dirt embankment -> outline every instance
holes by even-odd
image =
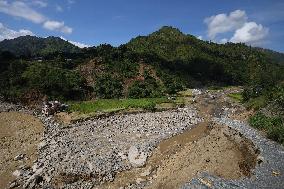
[[[26,114],[17,112],[0,112],[0,168],[0,188],[6,188],[9,182],[13,181],[16,178],[11,174],[20,167],[18,166],[24,166],[28,167],[32,166],[33,162],[37,157],[37,145],[39,140],[42,135],[44,127],[40,120],[31,115]],[[24,158],[17,158],[20,160],[15,160],[15,157],[22,154]]]

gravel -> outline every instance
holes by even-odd
[[[38,159],[30,169],[25,170],[25,172],[18,180],[24,183],[24,187],[31,188],[38,184],[42,187],[48,187],[55,184],[59,185],[63,184],[65,188],[91,188],[104,182],[113,180],[116,173],[129,169],[133,167],[142,166],[150,155],[152,151],[160,141],[180,133],[201,121],[202,119],[198,117],[197,112],[193,107],[187,107],[174,110],[152,113],[153,112],[126,115],[122,114],[103,118],[95,118],[82,122],[78,122],[65,127],[55,122],[53,117],[46,117],[42,115],[38,115],[45,125],[45,131],[44,136],[38,146]],[[41,183],[37,183],[40,179]]]

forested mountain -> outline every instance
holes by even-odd
[[[53,37],[41,38],[27,36],[1,42],[0,47],[3,51],[0,55],[0,79],[1,95],[8,99],[19,99],[32,91],[40,96],[47,95],[52,98],[77,99],[110,98],[126,98],[157,97],[175,93],[187,87],[201,87],[235,85],[243,85],[250,89],[247,94],[248,98],[256,93],[260,94],[284,80],[284,66],[281,62],[283,54],[271,51],[234,43],[220,44],[200,40],[193,36],[184,34],[175,28],[166,26],[149,35],[136,37],[126,44],[115,48],[106,44],[95,47],[80,49],[62,39]],[[43,62],[35,61],[31,56],[43,55]],[[27,55],[20,58],[5,51],[7,50],[17,55]]]
[[[20,56],[30,57],[37,56],[43,56],[47,55],[51,53],[59,52],[66,53],[73,53],[80,52],[80,48],[58,37],[52,37],[42,38],[34,36],[22,36],[17,38],[0,42],[0,50],[3,51],[8,51],[19,57]]]

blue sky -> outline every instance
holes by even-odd
[[[13,38],[22,35],[34,35],[42,37],[51,36],[59,36],[80,46],[87,45],[96,45],[104,43],[108,43],[117,46],[130,40],[130,39],[139,35],[146,35],[154,31],[158,30],[161,26],[168,25],[179,28],[182,32],[194,35],[205,40],[211,40],[219,43],[232,42],[243,42],[255,46],[259,46],[272,49],[277,51],[284,52],[284,0],[200,0],[196,1],[188,0],[103,0],[35,0],[0,0],[0,40]]]

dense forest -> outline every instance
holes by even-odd
[[[284,108],[284,54],[269,50],[251,47],[244,44],[235,44],[231,43],[221,44],[199,40],[194,36],[184,34],[175,28],[165,26],[150,35],[136,37],[126,44],[116,47],[106,44],[95,47],[81,49],[59,38],[54,37],[42,38],[26,36],[0,42],[0,84],[1,90],[0,94],[4,99],[12,101],[29,101],[29,99],[39,99],[46,95],[51,99],[78,100],[84,100],[100,98],[132,98],[157,97],[174,94],[179,91],[189,87],[216,87],[232,85],[241,85],[245,87],[244,96],[245,100],[262,96],[269,101],[275,101],[280,107]]]

